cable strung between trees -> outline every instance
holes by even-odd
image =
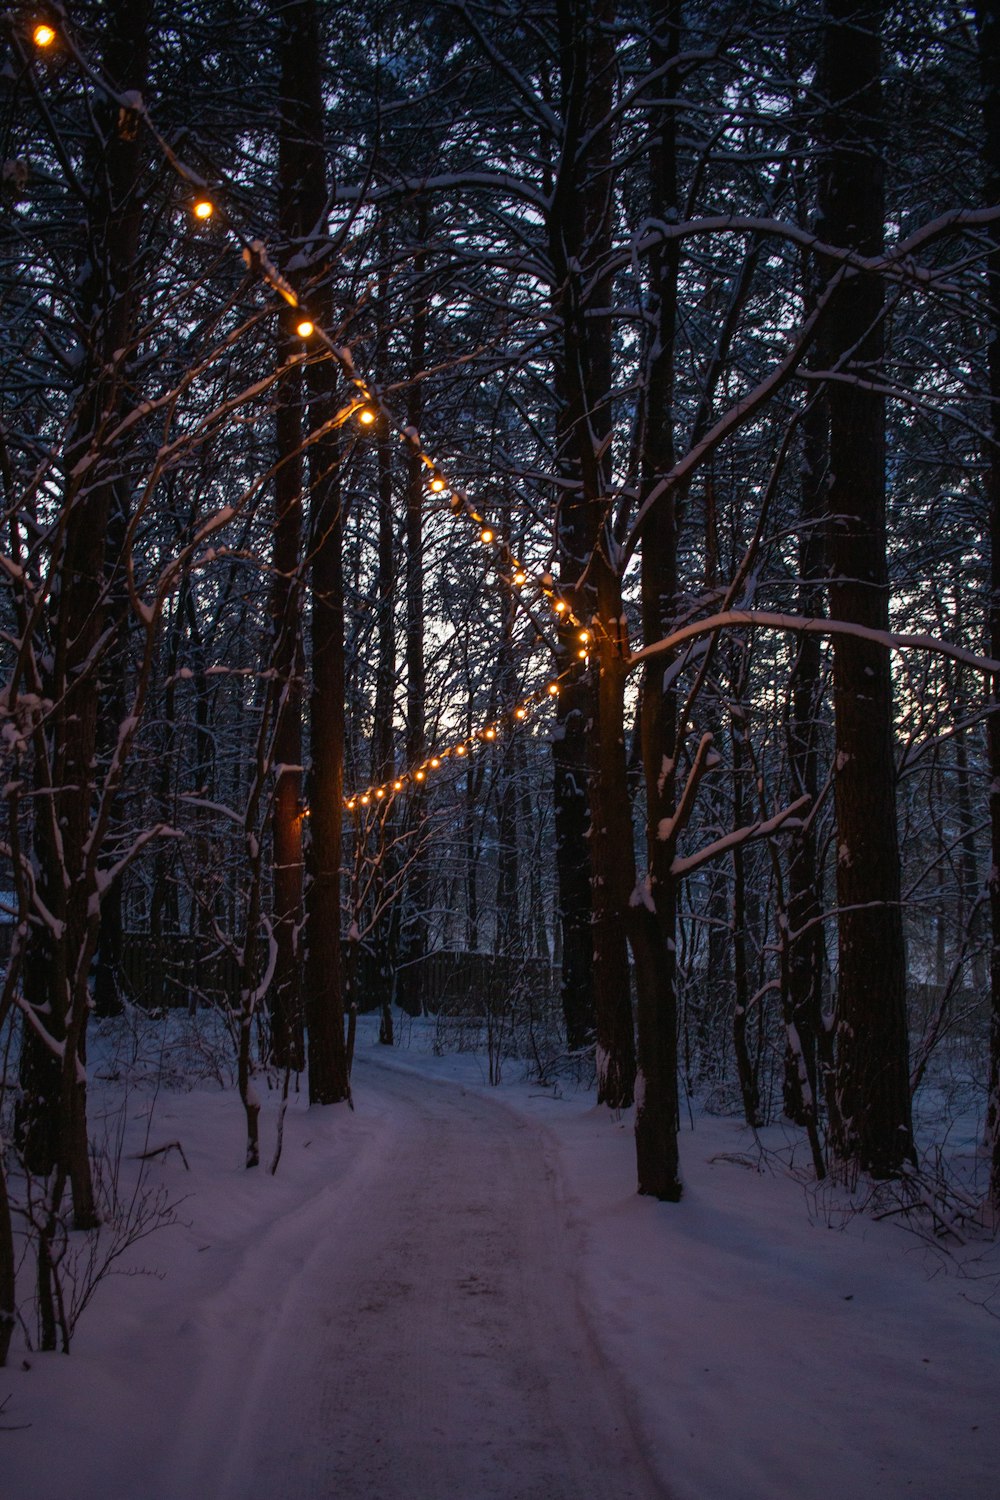
[[[305,344],[318,343],[336,363],[355,393],[352,402],[338,414],[338,425],[354,417],[362,429],[373,429],[381,418],[426,469],[428,494],[447,500],[451,514],[473,526],[503,581],[510,587],[513,597],[537,628],[537,622],[520,591],[531,585],[548,604],[558,625],[576,630],[576,661],[545,687],[528,694],[498,718],[466,736],[434,750],[427,758],[391,779],[344,795],[343,806],[349,812],[423,786],[429,773],[451,759],[460,759],[483,745],[497,741],[505,721],[511,726],[528,721],[532,707],[558,697],[561,684],[589,661],[592,636],[557,589],[551,572],[532,573],[515,555],[504,538],[490,525],[464,489],[447,478],[446,467],[427,451],[415,426],[400,421],[377,386],[357,372],[350,349],[336,341],[308,315],[308,307],[273,261],[263,239],[247,237],[233,218],[218,202],[217,190],[180,158],[158,130],[143,99],[134,90],[124,94],[114,89],[100,71],[84,57],[71,37],[61,6],[62,33],[46,22],[36,24],[31,39],[44,54],[62,40],[83,73],[120,105],[143,119],[163,157],[180,179],[197,190],[190,212],[202,225],[217,221],[238,240],[245,265],[300,315],[295,331]]]

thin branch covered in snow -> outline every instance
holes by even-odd
[[[879,630],[859,624],[825,618],[807,618],[793,614],[756,610],[728,610],[687,625],[659,641],[637,649],[629,658],[630,666],[673,650],[686,642],[720,630],[747,628],[826,636],[846,635],[870,641],[892,651],[923,651],[941,655],[985,674],[1000,673],[1000,662],[926,633],[915,634]]]
[[[802,796],[769,818],[760,820],[732,831],[700,849],[693,855],[675,859],[671,867],[672,872],[678,879],[688,875],[705,863],[749,841],[769,837],[781,829],[793,826],[793,821],[809,807],[811,799],[807,796]]]

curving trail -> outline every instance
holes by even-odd
[[[544,1132],[484,1098],[367,1063],[356,1080],[361,1109],[380,1103],[394,1123],[389,1147],[327,1200],[324,1219],[312,1216],[316,1242],[293,1272],[241,1369],[206,1366],[189,1405],[188,1433],[166,1467],[164,1497],[210,1494],[222,1500],[666,1500],[667,1492],[645,1459],[624,1400],[591,1337],[574,1276],[578,1243],[557,1195]],[[209,1452],[198,1438],[197,1404],[217,1394],[225,1382],[230,1416]],[[269,1260],[280,1263],[280,1230]]]

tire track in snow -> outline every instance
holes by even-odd
[[[196,1478],[196,1490],[227,1500],[594,1500],[665,1500],[667,1491],[654,1474],[635,1436],[624,1396],[598,1353],[576,1291],[577,1238],[558,1199],[542,1130],[479,1096],[362,1062],[356,1094],[385,1102],[398,1129],[393,1150],[350,1178],[332,1208],[328,1235],[300,1265],[254,1355],[254,1370],[239,1375],[244,1398],[225,1453],[190,1455],[177,1495]],[[203,1487],[212,1468],[219,1474],[210,1491]]]

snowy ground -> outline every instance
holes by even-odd
[[[837,1195],[812,1193],[733,1122],[704,1117],[684,1138],[685,1202],[661,1206],[634,1195],[631,1130],[578,1092],[563,1097],[514,1081],[490,1091],[473,1056],[433,1057],[414,1028],[409,1049],[382,1050],[364,1028],[355,1071],[356,1112],[289,1107],[278,1175],[241,1170],[242,1118],[235,1095],[209,1083],[189,1093],[135,1091],[128,1150],[179,1140],[191,1170],[174,1150],[152,1162],[148,1182],[179,1200],[178,1221],[131,1248],[121,1265],[157,1273],[105,1279],[81,1321],[71,1356],[26,1354],[20,1343],[0,1378],[0,1500],[564,1500],[845,1500],[987,1500],[1000,1495],[1000,1246],[985,1238],[949,1255],[890,1220],[848,1211]],[[265,1117],[265,1155],[274,1147],[275,1103]]]

